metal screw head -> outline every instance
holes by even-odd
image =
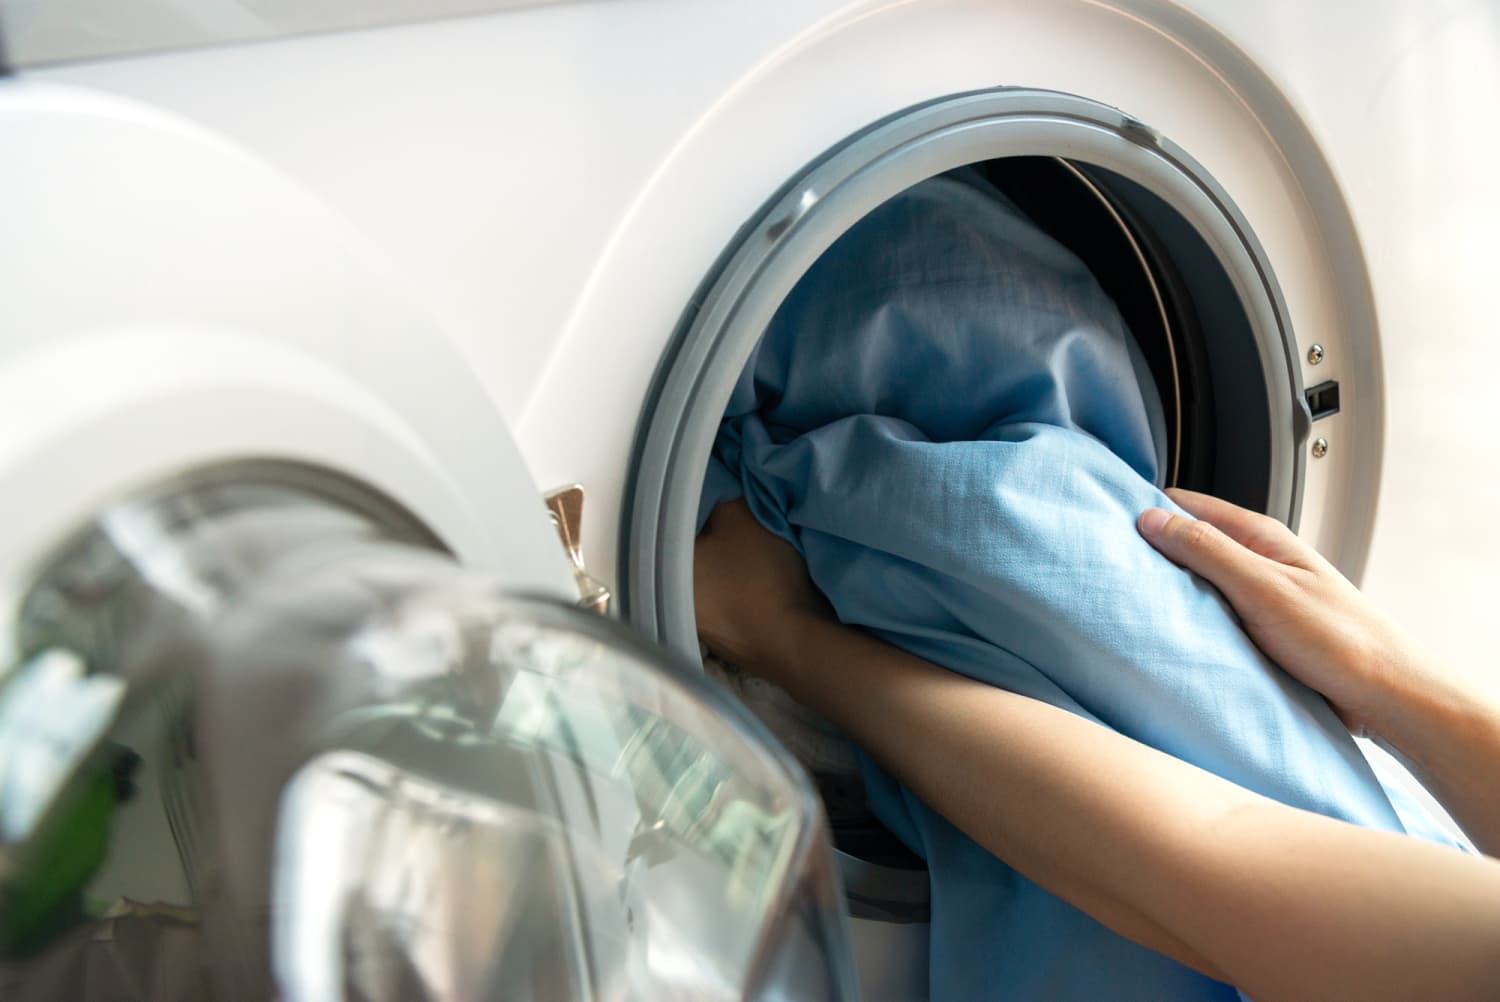
[[[1307,351],[1307,360],[1310,365],[1316,366],[1324,359],[1325,351],[1322,345],[1318,344],[1312,344]]]
[[[1329,446],[1328,442],[1326,438],[1319,437],[1311,444],[1311,452],[1314,458],[1323,458],[1327,454]]]

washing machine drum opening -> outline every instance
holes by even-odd
[[[1264,447],[1243,431],[1265,422],[1265,415],[1239,413],[1225,424],[1241,438],[1225,471],[1240,471],[1221,484],[1215,475],[1216,415],[1211,353],[1198,303],[1222,301],[1224,290],[1212,287],[1213,269],[1194,268],[1188,275],[1174,262],[1211,257],[1193,233],[1152,224],[1166,208],[1138,186],[1102,168],[1055,157],[1008,157],[966,166],[953,175],[964,190],[992,189],[1082,263],[1117,310],[1150,375],[1142,396],[1159,398],[1162,421],[1153,429],[1161,484],[1236,494],[1241,501],[1260,508],[1265,503]],[[1013,275],[998,275],[991,293],[955,288],[953,315],[943,316],[920,291],[913,301],[900,290],[969,279],[979,268],[951,272],[952,250],[942,244],[949,239],[980,238],[977,232],[951,235],[944,220],[918,220],[866,233],[866,239],[911,239],[914,245],[889,254],[847,247],[851,232],[817,261],[780,309],[769,328],[786,332],[849,321],[847,334],[830,335],[836,355],[849,334],[861,338],[888,308],[901,316],[887,336],[920,338],[924,323],[967,324],[962,312],[997,307],[1002,315],[976,321],[1002,338],[1009,323],[1029,324],[1033,310],[1050,313],[1045,291],[1010,287],[1030,274],[1024,265]],[[705,666],[754,710],[809,770],[822,792],[838,850],[868,862],[917,869],[921,862],[877,822],[865,803],[854,752],[826,725],[766,685],[710,657]],[[757,369],[753,377],[742,375],[736,399],[754,384],[757,406],[772,408],[766,419],[774,424],[781,391],[782,376]],[[935,192],[931,198],[902,197],[901,212],[953,212],[952,198]],[[893,383],[876,394],[882,398],[907,380],[893,372]],[[771,368],[797,367],[798,361],[777,357]],[[1209,317],[1220,329],[1232,327],[1233,317]],[[833,296],[826,308],[809,297]],[[976,244],[974,254],[1002,252]],[[932,376],[943,384],[949,381],[941,369]],[[896,414],[904,411],[899,401],[888,401]],[[886,216],[884,205],[865,217]],[[840,400],[847,388],[827,391]],[[940,348],[938,354],[952,364],[955,359]],[[869,272],[891,266],[892,274]]]
[[[1300,442],[1306,431],[1294,342],[1271,268],[1247,221],[1210,176],[1183,151],[1154,135],[1143,147],[1138,123],[1103,105],[1066,95],[1007,90],[951,97],[892,116],[837,146],[791,181],[737,235],[694,296],[657,372],[637,435],[622,531],[622,600],[631,622],[689,657],[699,653],[692,604],[692,555],[705,474],[722,419],[760,342],[803,279],[838,239],[889,201],[932,177],[951,171],[977,172],[1048,236],[1081,260],[1116,309],[1145,361],[1134,374],[1153,383],[1163,411],[1156,447],[1160,482],[1209,492],[1295,524],[1303,478]],[[913,950],[925,949],[916,927],[927,918],[928,890],[920,862],[874,821],[845,772],[827,783],[830,769],[804,755],[813,775],[823,779],[852,918],[908,925]],[[822,742],[816,725],[783,704],[764,716],[791,749]],[[920,973],[903,969],[887,932],[876,935],[867,961],[919,995]],[[742,677],[730,680],[755,710],[766,710],[764,695]]]

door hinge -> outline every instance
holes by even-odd
[[[601,582],[589,575],[586,569],[581,548],[581,537],[584,490],[581,484],[572,484],[547,493],[545,500],[554,525],[557,530],[571,567],[579,594],[578,605],[605,616],[609,613],[612,599],[611,591]]]

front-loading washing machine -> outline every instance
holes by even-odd
[[[716,424],[736,375],[777,306],[826,247],[885,199],[929,176],[975,164],[1095,270],[1130,320],[1168,409],[1173,477],[1281,517],[1451,659],[1476,659],[1485,651],[1475,597],[1500,560],[1468,531],[1496,489],[1481,473],[1495,444],[1479,435],[1499,406],[1484,387],[1490,295],[1482,237],[1500,218],[1490,181],[1500,150],[1479,122],[1494,89],[1500,33],[1493,5],[1277,4],[968,0],[734,5],[636,2],[332,5],[311,13],[254,3],[211,5],[188,15],[165,3],[80,3],[1,5],[13,90],[46,102],[111,101],[109,115],[171,114],[288,176],[346,225],[433,319],[415,339],[479,382],[539,484],[583,483],[588,499],[574,570],[617,591],[620,616],[687,659],[697,658],[690,598],[693,513]],[[862,984],[870,997],[910,998],[924,991],[926,880],[888,839],[833,832]],[[456,418],[431,436],[484,452],[498,423]],[[398,496],[368,440],[336,465]],[[470,501],[474,530],[505,534],[515,515]],[[345,348],[330,368],[384,355],[381,341]],[[1417,570],[1431,564],[1458,575],[1444,594]],[[104,471],[73,466],[74,481],[114,482]],[[140,210],[158,220],[182,211],[169,201]],[[484,568],[520,565],[451,549]]]

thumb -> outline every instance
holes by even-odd
[[[1137,522],[1138,530],[1147,541],[1167,558],[1209,581],[1238,609],[1261,577],[1263,558],[1229,537],[1209,522],[1158,508],[1150,508],[1141,514]]]

